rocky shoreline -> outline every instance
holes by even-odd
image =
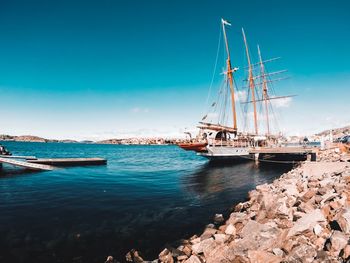
[[[158,259],[151,261],[144,261],[137,251],[133,250],[126,255],[126,262],[163,262],[167,263],[178,262],[188,263],[249,262],[255,263],[300,262],[347,262],[350,258],[350,165],[348,155],[340,153],[340,149],[337,148],[319,152],[317,162],[304,162],[298,167],[283,175],[272,183],[258,186],[248,194],[248,201],[236,205],[229,218],[225,221],[221,214],[215,215],[214,223],[207,226],[201,235],[195,235],[187,240],[183,240],[181,245],[176,248],[166,247],[159,255]],[[106,262],[114,262],[113,258],[109,257]]]

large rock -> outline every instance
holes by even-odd
[[[140,263],[144,262],[143,258],[139,255],[138,251],[134,249],[133,249],[127,253],[126,257],[126,261],[129,262]]]
[[[334,231],[330,239],[331,243],[331,247],[332,251],[334,251],[336,255],[339,255],[339,252],[347,245],[348,241],[349,238],[343,233],[340,231]]]
[[[289,230],[288,237],[301,234],[307,231],[312,231],[313,227],[318,223],[322,223],[326,222],[326,220],[323,214],[320,209],[315,209],[315,210],[307,214],[306,214],[295,222],[294,226]]]
[[[235,229],[234,225],[230,224],[226,227],[225,234],[230,235],[235,235],[236,233],[236,227]]]
[[[282,261],[282,257],[274,255],[274,254],[264,251],[254,250],[256,251],[250,250],[248,252],[248,257],[250,261],[250,262],[259,263],[279,263]]]
[[[347,209],[343,209],[336,215],[335,220],[339,225],[340,226],[342,231],[347,234],[350,234],[350,210],[348,207]]]
[[[206,263],[231,263],[229,262],[236,263],[251,263],[251,261],[247,258],[245,254],[240,253],[235,250],[235,246],[232,244],[228,245],[226,244],[222,244],[214,249],[209,257],[206,257]]]
[[[237,240],[235,245],[237,250],[241,251],[250,250],[261,250],[268,249],[274,247],[279,247],[282,239],[284,238],[283,236],[284,232],[280,230],[275,222],[271,221],[264,224],[261,224],[255,221],[251,220],[242,228],[241,235],[242,239]]]
[[[213,236],[217,231],[215,228],[206,228],[202,235],[200,236],[200,240],[202,241],[209,238]]]
[[[344,258],[342,259],[348,259],[350,256],[350,245],[346,245],[344,249],[344,253],[342,257]]]
[[[203,256],[208,256],[211,252],[216,246],[217,244],[212,237],[208,239],[204,240],[199,243],[193,245],[192,248],[192,252],[198,255],[199,254],[203,253],[205,255]]]
[[[293,196],[297,197],[299,196],[299,192],[297,187],[296,184],[288,184],[284,186],[285,191],[284,192],[285,194],[289,196]]]
[[[199,258],[195,255],[193,255],[188,259],[183,263],[202,263]]]
[[[219,244],[224,243],[229,237],[228,235],[224,234],[215,234],[214,237],[215,241]]]
[[[315,196],[316,192],[314,189],[310,189],[312,190],[308,190],[301,198],[300,197],[301,201],[306,202],[311,199],[311,198]]]
[[[334,191],[333,189],[327,193],[326,194],[322,196],[321,206],[322,206],[327,202],[334,199],[334,198],[338,196],[338,194],[332,192]]]
[[[317,252],[315,248],[308,244],[300,244],[293,248],[289,255],[288,256],[287,262],[298,262],[309,263],[314,262],[315,257],[317,256]]]
[[[166,247],[159,255],[159,257],[158,257],[161,262],[166,263],[173,263],[174,261],[172,254]]]
[[[292,217],[292,210],[286,206],[286,200],[282,200],[276,204],[276,214],[279,218],[284,219],[291,219]]]

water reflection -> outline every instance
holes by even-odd
[[[1,163],[0,166],[0,179],[6,177],[12,177],[17,176],[34,174],[38,172],[33,170],[16,167],[14,167],[4,164],[3,164],[1,168]]]
[[[188,191],[194,193],[199,198],[205,199],[212,195],[222,193],[226,191],[232,192],[237,191],[241,192],[242,190],[245,192],[249,191],[257,185],[269,182],[283,173],[289,171],[293,166],[290,164],[279,164],[248,162],[237,164],[221,164],[208,162],[199,168],[194,172],[188,176],[184,177],[182,182],[184,186]]]

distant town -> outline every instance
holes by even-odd
[[[136,137],[120,139],[117,138],[98,141],[85,140],[81,141],[74,140],[68,139],[62,140],[52,139],[48,139],[36,136],[30,135],[17,136],[7,135],[0,135],[0,141],[8,141],[31,142],[47,142],[70,143],[82,143],[105,144],[130,145],[168,145],[180,143],[191,140],[188,138],[172,138],[152,137],[154,138],[146,137]],[[319,141],[322,137],[328,140],[332,141],[341,138],[346,135],[350,134],[350,126],[345,126],[345,127],[328,130],[323,131],[307,137],[310,142]],[[287,142],[297,143],[306,136],[287,136],[283,138]]]

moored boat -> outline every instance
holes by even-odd
[[[259,62],[254,64],[251,61],[248,45],[244,30],[242,28],[242,33],[246,56],[248,64],[247,68],[248,76],[245,80],[247,84],[244,91],[247,95],[244,103],[239,96],[242,91],[237,89],[234,74],[238,69],[237,67],[232,67],[229,46],[226,31],[226,26],[232,26],[228,21],[221,19],[222,33],[224,40],[226,59],[226,66],[223,73],[224,77],[223,85],[220,88],[217,100],[210,105],[215,112],[211,112],[205,115],[199,123],[199,132],[195,140],[191,140],[187,143],[178,144],[182,149],[194,151],[210,160],[231,160],[235,162],[245,160],[254,160],[255,155],[250,153],[256,147],[277,146],[278,136],[272,134],[270,128],[270,123],[271,119],[269,115],[272,110],[271,100],[283,99],[294,96],[270,96],[268,89],[268,83],[280,80],[284,78],[274,79],[270,79],[269,76],[285,72],[285,70],[269,73],[266,72],[264,63],[278,58],[263,61],[259,46],[258,47]],[[245,128],[238,130],[237,111],[237,102],[242,105],[247,106],[242,110],[243,114],[243,118],[240,124]],[[259,128],[258,115],[259,117],[258,109],[263,110],[266,127],[266,131],[264,135]],[[248,117],[252,117],[254,130],[251,132],[245,131]],[[211,120],[207,120],[209,115],[218,117],[216,121]],[[232,118],[232,123],[227,125],[229,114]],[[248,106],[252,105],[251,112],[248,112]],[[258,68],[261,72],[254,74]]]

